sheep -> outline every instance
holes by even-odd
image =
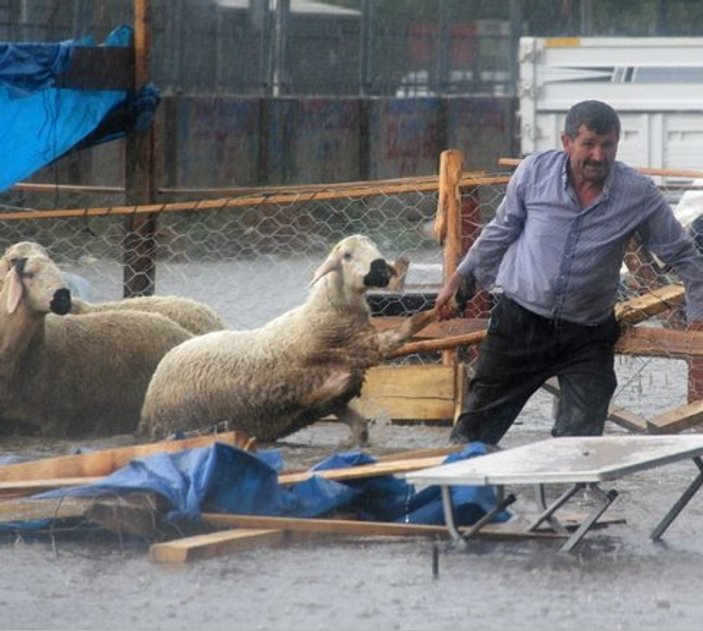
[[[360,394],[366,370],[382,361],[406,340],[434,319],[434,310],[416,313],[395,328],[379,331],[373,326],[365,296],[367,288],[387,286],[394,272],[393,267],[382,258],[375,244],[367,236],[353,235],[339,242],[315,272],[307,301],[255,330],[213,332],[190,340],[170,350],[160,362],[147,389],[137,436],[157,440],[177,430],[186,431],[226,422],[263,442],[272,442],[332,414],[349,426],[353,439],[361,445],[368,441],[367,419],[355,409],[352,400]]]
[[[177,296],[143,296],[96,303],[77,298],[72,295],[71,308],[71,314],[85,314],[103,311],[126,310],[132,310],[159,313],[173,320],[195,335],[211,332],[228,328],[223,318],[207,305],[189,298]],[[0,261],[0,274],[5,275],[9,270],[13,260],[33,254],[39,254],[49,257],[48,253],[44,247],[35,242],[23,241],[14,244],[7,248]]]
[[[71,313],[78,315],[108,311],[123,310],[156,313],[166,316],[180,325],[194,335],[199,335],[228,328],[227,324],[222,317],[206,304],[189,298],[172,295],[162,296],[155,295],[126,298],[119,300],[94,303],[79,299],[73,299]]]
[[[152,374],[161,357],[171,348],[191,338],[191,333],[161,314],[132,311],[101,312],[77,316],[67,315],[71,306],[70,292],[62,272],[49,257],[34,253],[13,260],[0,288],[0,415],[4,431],[30,428],[46,436],[57,437],[133,433],[138,424],[143,397]]]

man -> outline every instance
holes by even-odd
[[[610,400],[615,390],[614,345],[620,332],[612,311],[617,297],[620,270],[628,241],[636,234],[644,246],[673,268],[685,284],[688,322],[703,321],[703,259],[651,179],[616,160],[620,131],[620,119],[610,105],[591,100],[575,104],[567,114],[562,141],[563,149],[536,153],[524,159],[513,175],[494,219],[489,222],[437,297],[438,319],[443,320],[457,315],[452,298],[464,282],[499,291],[463,410],[449,438],[455,444],[477,440],[497,445],[533,393],[550,377],[557,375],[561,392],[552,436],[602,435]]]

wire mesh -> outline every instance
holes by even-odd
[[[351,233],[364,233],[374,239],[388,260],[406,257],[411,262],[402,288],[393,292],[378,292],[369,299],[377,314],[398,315],[429,307],[443,281],[443,250],[431,232],[438,201],[437,178],[411,178],[399,180],[285,189],[251,189],[239,195],[191,200],[186,192],[177,195],[163,191],[160,197],[168,200],[148,208],[156,217],[155,251],[155,293],[185,296],[210,304],[235,329],[255,328],[304,301],[309,280],[334,243]],[[35,240],[45,247],[69,276],[75,292],[88,300],[100,301],[122,297],[125,283],[137,272],[129,266],[127,221],[145,208],[120,206],[119,194],[72,192],[73,210],[46,209],[66,200],[62,191],[28,193],[20,189],[4,195],[0,223],[0,249],[18,241]],[[649,416],[686,401],[687,361],[667,357],[664,348],[659,357],[625,356],[618,357],[619,386],[613,402]],[[465,175],[461,187],[462,195],[464,250],[494,213],[504,195],[507,175]],[[678,280],[673,273],[640,247],[633,245],[622,271],[621,298],[625,300]],[[684,322],[681,306],[673,306],[644,324],[651,327],[683,328]],[[472,318],[483,319],[490,315],[491,299],[479,293],[466,309]],[[439,362],[438,352],[397,361]],[[653,402],[647,395],[655,391],[663,395]],[[689,214],[687,221],[693,231],[696,217]],[[668,194],[666,181],[661,183],[662,190]],[[453,334],[451,321],[445,333]],[[473,360],[471,355],[459,355],[463,359]]]

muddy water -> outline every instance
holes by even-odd
[[[275,549],[262,548],[177,568],[158,566],[148,562],[146,544],[93,533],[76,538],[60,532],[53,540],[6,537],[0,540],[0,629],[306,629],[517,629],[700,629],[703,612],[700,583],[703,572],[703,504],[698,496],[684,511],[658,545],[651,542],[648,534],[696,472],[692,463],[681,463],[630,476],[616,484],[620,494],[610,511],[627,520],[590,534],[576,554],[560,554],[556,542],[535,541],[503,542],[476,540],[465,551],[442,546],[438,579],[432,578],[431,542],[418,539],[342,538],[326,539]],[[675,407],[685,402],[685,364],[661,360],[619,359],[619,388],[614,402],[646,417]],[[337,450],[350,448],[346,428],[330,423],[322,423],[293,435],[280,445],[287,467],[311,464]],[[371,430],[370,454],[446,445],[447,427],[390,425],[380,414]],[[0,462],[73,452],[77,449],[116,446],[130,442],[129,436],[88,443],[2,438]],[[551,427],[551,397],[541,391],[534,396],[504,440],[504,446],[518,445],[546,438]],[[260,313],[237,321],[232,304],[214,305],[227,315],[232,326],[255,326],[264,318]],[[513,512],[519,515],[532,511],[531,489],[521,489]],[[291,299],[290,305],[273,296],[267,307],[277,313],[300,301]],[[587,498],[576,499],[575,511],[587,505]],[[608,433],[623,433],[622,429],[609,424]],[[202,298],[192,289],[178,293]]]
[[[432,545],[428,540],[348,537],[322,540],[275,549],[263,548],[174,568],[149,563],[144,543],[93,534],[77,539],[62,534],[53,541],[6,538],[0,548],[0,624],[3,629],[384,629],[452,629],[473,627],[484,629],[689,629],[700,628],[703,602],[699,594],[703,563],[703,505],[697,497],[666,532],[663,543],[651,543],[648,533],[695,474],[693,463],[685,462],[630,476],[616,483],[620,494],[610,512],[627,520],[589,534],[576,554],[561,554],[555,541],[497,542],[477,539],[465,551],[442,544],[438,577],[433,579],[431,559]],[[630,362],[620,365],[621,382],[639,373],[619,395],[622,405],[628,397],[649,408],[678,396],[672,383],[680,379],[678,366],[648,363],[646,368]],[[279,446],[288,466],[310,463],[336,450],[348,448],[346,428],[332,423],[321,423],[292,436]],[[380,417],[371,429],[370,454],[445,445],[448,429],[444,427],[392,425]],[[506,447],[546,438],[551,427],[549,395],[537,393],[504,440]],[[26,440],[21,444],[5,444],[4,455],[51,451],[43,444]],[[514,513],[527,515],[533,510],[531,489],[519,489]],[[69,452],[76,444],[53,444],[54,452]],[[573,511],[588,507],[588,497],[576,498]],[[622,433],[621,429],[609,425],[608,433]]]

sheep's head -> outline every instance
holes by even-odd
[[[28,257],[34,255],[40,255],[48,257],[46,249],[38,243],[31,241],[21,241],[13,244],[7,248],[0,259],[0,274],[3,278],[10,270],[13,264],[19,259]]]
[[[3,291],[5,295],[5,306],[8,313],[14,313],[21,302],[25,304],[28,309],[42,315],[51,311],[60,315],[64,315],[70,311],[71,303],[70,291],[62,273],[52,260],[43,255],[35,254],[25,257],[19,257],[13,260],[8,271],[5,276]]]
[[[386,287],[396,272],[393,266],[383,258],[374,242],[369,238],[363,235],[351,235],[336,244],[326,259],[315,272],[311,285],[323,277],[333,272],[339,272],[346,288],[362,292],[371,287]]]

